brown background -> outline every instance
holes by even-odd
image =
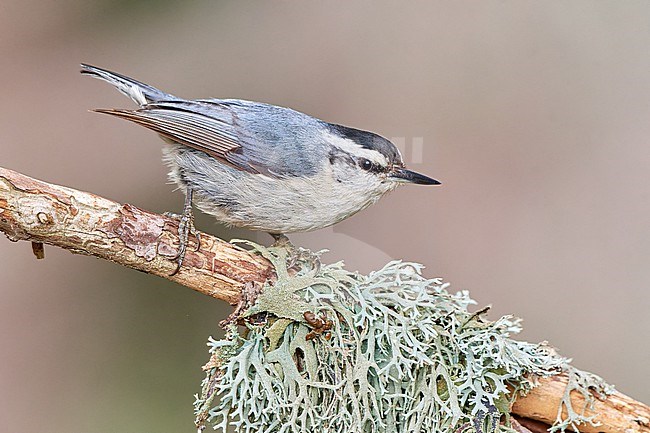
[[[237,97],[288,106],[327,120],[402,138],[410,167],[444,181],[441,187],[405,187],[335,228],[293,237],[298,244],[333,250],[324,260],[345,259],[350,268],[367,272],[394,258],[423,262],[428,276],[443,276],[457,289],[469,289],[480,305],[493,304],[492,317],[510,313],[525,318],[524,340],[548,340],[582,368],[601,374],[626,393],[649,403],[650,211],[650,3],[644,1],[322,2],[247,2],[3,1],[0,5],[0,164],[40,178],[86,190],[155,211],[180,210],[183,198],[166,183],[165,170],[159,161],[162,142],[149,130],[86,111],[98,107],[130,107],[130,102],[107,85],[78,75],[81,60],[119,71],[185,97]],[[224,305],[164,281],[89,258],[47,248],[47,260],[36,262],[27,243],[13,244],[0,240],[0,431],[93,432],[192,431],[191,395],[198,391],[208,335],[219,335],[217,322],[228,313]],[[271,238],[239,230],[227,231],[203,215],[196,226],[229,237],[246,237],[269,243]],[[412,146],[422,139],[422,161]]]

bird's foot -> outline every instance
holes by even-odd
[[[315,273],[319,273],[321,264],[320,259],[320,255],[307,249],[295,246],[286,235],[280,234],[270,233],[274,240],[272,247],[277,248],[282,248],[287,250],[287,269],[293,269],[299,262],[308,263]]]
[[[273,237],[274,241],[274,242],[271,246],[271,247],[278,248],[295,249],[295,247],[291,242],[287,236],[281,233],[268,233]]]
[[[176,214],[169,212],[164,213],[165,216],[179,220],[178,230],[179,246],[177,254],[174,259],[177,265],[175,270],[169,275],[172,276],[178,273],[183,263],[185,257],[190,235],[191,234],[195,237],[196,241],[195,251],[199,251],[201,242],[200,233],[194,228],[194,216],[192,210],[192,192],[190,189],[187,193],[182,215]]]

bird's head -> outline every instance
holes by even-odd
[[[376,134],[339,125],[331,124],[326,139],[330,145],[329,161],[332,166],[332,170],[337,181],[350,183],[357,186],[361,190],[366,190],[371,193],[381,195],[403,184],[439,185],[440,182],[422,174],[409,170],[405,166],[399,150],[392,142]]]

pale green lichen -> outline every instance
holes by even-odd
[[[588,387],[604,392],[609,390],[601,379],[575,370],[549,346],[515,341],[509,337],[520,331],[520,320],[507,315],[495,321],[487,321],[478,313],[470,313],[467,308],[474,303],[466,291],[449,294],[447,282],[422,277],[422,265],[393,261],[380,270],[364,276],[346,271],[340,263],[313,268],[314,260],[302,259],[296,263],[297,272],[290,276],[287,267],[286,250],[256,246],[255,249],[269,259],[276,268],[278,279],[274,286],[265,287],[254,306],[247,312],[248,322],[246,332],[230,327],[224,340],[208,343],[215,362],[204,381],[202,394],[194,403],[200,424],[207,422],[223,433],[228,428],[247,433],[344,432],[486,432],[509,431],[508,408],[516,393],[530,390],[529,375],[548,376],[569,370],[574,378],[571,386],[591,398]],[[566,419],[558,418],[556,429],[574,428],[589,419],[571,407],[570,399],[563,402],[570,416]],[[332,322],[332,330],[314,335],[304,315],[307,311]]]

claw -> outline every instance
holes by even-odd
[[[200,250],[201,244],[201,233],[195,229],[195,228],[192,223],[192,225],[193,233],[195,237],[196,241],[196,246],[194,251],[197,252]]]
[[[179,272],[184,260],[190,233],[192,233],[196,238],[196,251],[200,250],[200,234],[194,227],[194,216],[192,210],[192,201],[193,191],[188,188],[186,196],[182,215],[178,215],[166,212],[165,215],[179,219],[178,233],[179,243],[178,253],[174,259],[177,265],[175,270],[169,275],[171,276],[175,275]]]
[[[291,269],[300,261],[307,261],[311,263],[312,267],[316,274],[320,271],[321,264],[319,255],[305,249],[296,247],[294,246],[286,235],[279,233],[269,233],[275,239],[272,247],[279,248],[285,248],[288,252],[287,269]]]
[[[285,234],[279,233],[268,233],[273,237],[274,241],[274,244],[273,242],[272,247],[283,247],[294,250],[295,248],[289,239]]]

